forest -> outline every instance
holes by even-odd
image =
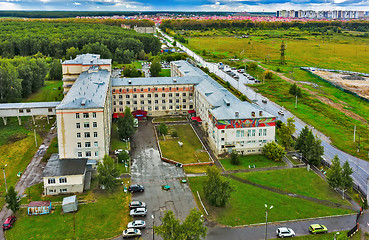
[[[205,30],[218,29],[229,28],[227,29],[236,28],[244,28],[265,30],[270,29],[281,29],[298,28],[302,30],[314,31],[318,32],[325,31],[328,29],[333,30],[343,30],[360,31],[364,32],[369,31],[369,21],[360,20],[350,21],[296,21],[286,22],[276,21],[272,22],[244,20],[208,20],[204,21],[192,20],[164,20],[161,25],[161,29],[182,30]]]

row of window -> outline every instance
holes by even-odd
[[[90,148],[91,146],[91,142],[85,142],[85,148]],[[77,148],[82,148],[82,143],[81,142],[77,142]],[[96,140],[94,143],[94,147],[98,147],[98,143]]]
[[[92,152],[90,151],[85,151],[85,157],[90,157],[92,156]],[[83,152],[78,152],[77,154],[78,158],[82,158],[83,156]],[[99,156],[99,152],[97,151],[95,151],[94,154],[95,157],[98,157]]]
[[[56,189],[50,189],[49,192],[52,193],[56,193],[57,192]],[[64,193],[67,192],[67,189],[60,189],[60,193]]]
[[[84,132],[84,138],[90,138],[91,136],[90,132]],[[98,133],[97,132],[93,132],[93,137],[96,138],[98,137]],[[78,132],[77,134],[77,138],[81,138],[81,133]]]
[[[156,104],[159,104],[159,100],[154,100],[155,105]],[[152,102],[153,101],[149,100],[148,99],[147,104],[152,104]],[[131,103],[131,102],[130,101],[126,101],[126,105],[130,105]],[[123,101],[118,101],[119,105],[123,105]],[[178,99],[176,99],[175,103],[179,103],[181,101]],[[165,104],[166,102],[166,100],[161,100],[161,103]],[[145,101],[141,100],[143,101],[140,101],[140,104],[145,104]],[[173,100],[171,99],[169,99],[169,103],[173,103]],[[182,102],[185,103],[187,102],[186,99],[183,99]],[[132,103],[134,104],[137,104],[137,101],[133,101]],[[117,105],[115,101],[114,100],[113,105]]]
[[[48,184],[55,184],[56,183],[56,179],[54,178],[48,178]],[[65,177],[60,177],[59,179],[59,183],[67,183],[67,178]]]
[[[156,106],[155,105],[154,110],[173,110],[174,108],[175,107],[171,105],[167,108],[166,106],[158,107],[160,106]],[[151,111],[154,109],[151,106],[147,107],[142,106],[140,109],[140,110],[147,111]],[[119,110],[119,112],[123,112],[125,110],[122,108],[113,108],[114,112],[118,112],[116,111]],[[180,108],[180,105],[176,105],[175,108],[177,110],[181,109]],[[187,109],[187,105],[182,105],[182,109]],[[189,109],[193,109],[193,105],[191,105],[190,104]],[[134,106],[133,111],[135,111],[139,108],[135,107]]]
[[[19,109],[19,111],[18,109],[19,113],[24,113],[24,110],[28,113],[32,112],[31,111],[31,109]],[[48,112],[53,112],[53,108],[48,108]]]
[[[83,113],[83,118],[89,118],[90,114],[88,113]],[[75,116],[76,119],[80,119],[80,117],[81,113],[76,113]],[[93,112],[92,114],[92,118],[96,118],[97,115],[96,112]]]
[[[250,130],[247,130],[247,135],[248,137],[253,136],[257,135],[256,134],[256,130],[254,129]],[[259,129],[258,137],[259,136],[266,136],[267,134],[267,129]],[[244,135],[245,131],[243,130],[236,130],[236,137],[244,137]],[[222,130],[222,134],[224,131],[225,130]]]
[[[133,92],[144,92],[145,90],[149,92],[152,91],[166,91],[166,87],[159,88],[155,87],[153,88],[150,87],[146,88],[133,88]],[[113,89],[113,93],[129,93],[131,89],[129,88],[124,89],[120,88],[119,90],[117,89]],[[167,88],[167,90],[172,91],[176,90],[177,91],[181,90],[185,91],[186,89],[186,87],[171,87]],[[189,90],[193,90],[193,86],[189,87]]]
[[[123,97],[123,95],[117,95],[119,96],[113,95],[113,99],[120,98],[118,99],[122,99]],[[145,94],[139,94],[140,98],[145,98]],[[137,94],[133,94],[132,97],[133,98],[137,98],[138,96]],[[147,98],[151,98],[152,96],[152,94],[147,94]],[[154,97],[157,98],[159,97],[159,94],[153,94]],[[168,97],[173,97],[173,95],[174,94],[170,93],[169,92]],[[162,93],[161,96],[162,97],[166,97],[166,93]],[[130,95],[125,95],[125,99],[126,97],[127,99],[131,97]],[[175,96],[178,97],[180,96],[180,93],[176,93]],[[187,94],[188,93],[182,93],[182,96],[187,96]],[[193,95],[192,91],[188,96],[192,97],[191,96]]]
[[[90,128],[90,123],[88,122],[84,122],[84,128]],[[81,128],[81,123],[76,123],[76,128],[79,129]],[[97,122],[93,122],[92,126],[94,127],[92,128],[97,128]]]

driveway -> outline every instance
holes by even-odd
[[[141,219],[146,220],[147,228],[143,230],[143,239],[152,239],[152,228],[153,224],[152,215],[154,216],[155,225],[161,225],[161,219],[164,215],[166,210],[170,210],[174,212],[175,216],[183,221],[189,213],[192,208],[196,208],[196,204],[191,191],[187,184],[181,184],[179,179],[185,176],[182,168],[175,167],[174,165],[161,161],[154,133],[153,126],[150,121],[139,123],[139,128],[132,139],[131,146],[131,152],[133,163],[131,169],[131,179],[132,183],[136,183],[144,185],[145,189],[145,193],[134,193],[132,199],[142,201],[148,204],[148,213],[146,217],[138,217],[134,219]],[[168,191],[161,190],[163,185],[168,185],[172,188]],[[154,239],[160,239],[157,235]]]

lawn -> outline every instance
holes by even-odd
[[[269,159],[264,155],[260,154],[262,155],[244,155],[239,156],[240,160],[240,165],[235,165],[231,164],[231,162],[230,158],[223,159],[219,159],[226,171],[227,170],[232,170],[249,169],[249,166],[254,165],[255,165],[255,168],[261,168],[279,166],[286,166],[285,162],[281,161],[282,162],[276,162]]]
[[[58,153],[58,138],[56,137],[54,138],[53,138],[47,150],[42,159],[42,161],[47,162],[51,155],[51,154],[56,153]]]
[[[130,150],[130,142],[125,142],[120,140],[119,137],[117,129],[117,123],[113,123],[112,125],[111,138],[110,147],[110,151],[113,151],[119,149],[125,149]]]
[[[153,123],[169,122],[186,121],[187,121],[187,120],[186,116],[165,116],[163,117],[156,117],[153,119]]]
[[[353,213],[350,210],[335,208],[317,204],[306,200],[290,197],[265,190],[249,185],[244,184],[238,181],[231,179],[227,179],[236,190],[231,195],[230,201],[226,207],[220,208],[211,207],[205,198],[203,191],[203,183],[206,177],[194,177],[189,179],[191,188],[198,204],[199,208],[203,211],[201,206],[198,201],[196,191],[199,191],[201,197],[207,210],[210,214],[208,217],[212,220],[224,225],[235,226],[256,223],[261,223],[265,222],[265,208],[264,204],[269,204],[275,206],[269,213],[268,218],[270,222],[326,216]]]
[[[208,167],[210,166],[208,165],[196,165],[194,166],[185,166],[183,167],[186,174],[193,174],[200,173],[204,173],[206,172]]]
[[[343,233],[345,237],[348,231],[342,231],[340,232],[333,232],[325,234],[320,234],[314,235],[314,234],[302,236],[295,237],[292,239],[305,240],[330,240],[334,239],[335,234],[339,240],[341,239],[340,237]],[[351,238],[349,239],[354,240],[360,240],[361,238],[361,231],[359,231]],[[366,238],[361,240],[365,240],[369,239],[368,237],[364,237]],[[346,239],[348,238],[344,238],[342,239]]]
[[[6,239],[41,239],[45,240],[50,239],[104,239],[114,237],[121,234],[130,220],[128,204],[132,195],[123,193],[123,188],[121,185],[111,192],[98,190],[91,191],[90,195],[95,200],[87,204],[79,204],[79,210],[75,213],[61,214],[61,206],[56,206],[55,211],[50,214],[37,216],[28,216],[25,208],[20,210],[17,214],[17,221],[12,230],[6,232]]]
[[[298,165],[303,164],[303,162],[299,160],[300,159],[292,155],[287,154],[285,155],[294,165]]]
[[[341,196],[332,189],[328,184],[312,171],[307,171],[306,168],[293,168],[289,169],[266,171],[259,172],[237,173],[233,174],[240,178],[265,186],[271,187],[288,192],[302,195],[329,201],[337,203],[345,204],[349,204],[349,202],[342,200]]]
[[[190,125],[186,124],[187,125],[172,125],[168,126],[170,132],[175,131],[178,133],[178,137],[172,138],[169,133],[165,138],[165,140],[159,140],[159,144],[162,152],[163,157],[165,157],[184,164],[188,163],[207,162],[211,161],[209,156],[207,152],[203,150],[203,146]],[[182,147],[179,146],[178,141],[183,143]]]
[[[159,73],[159,77],[171,77],[171,70],[169,69],[161,69],[161,71]]]
[[[30,96],[26,99],[23,100],[26,102],[47,102],[60,101],[64,98],[63,91],[63,86],[62,88],[63,82],[61,81],[45,81],[45,83],[43,87],[35,93]]]

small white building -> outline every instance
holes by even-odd
[[[44,191],[44,195],[53,195],[73,193],[79,193],[84,191],[84,187],[86,171],[87,158],[69,159],[60,159],[58,154],[52,154],[43,172]]]

